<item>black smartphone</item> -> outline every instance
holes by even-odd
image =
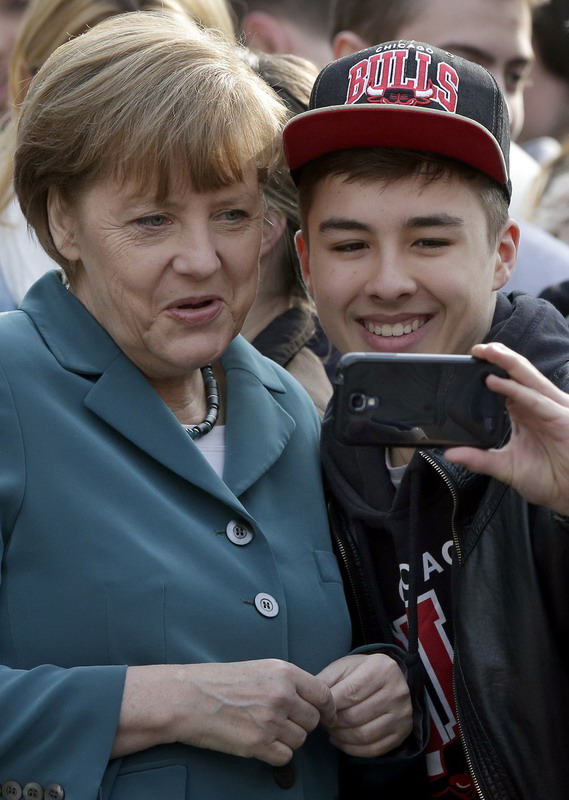
[[[334,416],[334,435],[344,444],[359,445],[376,444],[401,447],[446,447],[464,445],[486,448],[495,447],[502,443],[508,429],[508,419],[504,396],[488,389],[484,380],[491,372],[508,378],[505,371],[485,361],[466,355],[355,353],[344,354],[337,363],[334,384],[333,412]]]

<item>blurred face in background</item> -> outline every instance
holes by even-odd
[[[6,112],[8,99],[8,77],[10,58],[15,40],[19,31],[29,0],[0,0],[0,116]]]
[[[424,41],[482,65],[493,74],[504,95],[509,110],[512,139],[516,139],[522,127],[524,115],[523,91],[527,82],[533,58],[531,39],[532,23],[528,0],[429,0],[420,4],[420,10],[415,17],[398,32],[399,38]]]

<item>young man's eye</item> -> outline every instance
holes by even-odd
[[[360,241],[341,243],[334,245],[332,249],[337,252],[345,252],[347,253],[354,252],[367,248],[367,243]]]
[[[417,240],[415,244],[421,248],[430,249],[434,249],[449,246],[449,241],[447,240],[428,238],[422,238],[424,239]]]

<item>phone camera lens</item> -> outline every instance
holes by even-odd
[[[364,412],[367,406],[367,398],[365,394],[361,393],[352,393],[349,398],[349,410],[355,413],[360,413]]]

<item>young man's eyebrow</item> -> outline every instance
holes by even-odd
[[[360,221],[350,218],[332,217],[322,221],[319,225],[319,233],[325,233],[331,231],[351,231],[370,232],[372,227]]]
[[[438,227],[448,227],[463,228],[465,223],[462,218],[453,216],[446,213],[438,213],[428,215],[411,217],[405,220],[403,227],[407,229]],[[358,220],[350,218],[336,217],[332,217],[322,221],[318,227],[319,233],[338,232],[356,232],[369,233],[374,231],[373,226]]]
[[[406,220],[404,226],[407,229],[421,228],[438,227],[447,227],[462,228],[466,224],[462,218],[453,216],[446,213],[438,213],[429,215],[412,217]]]

